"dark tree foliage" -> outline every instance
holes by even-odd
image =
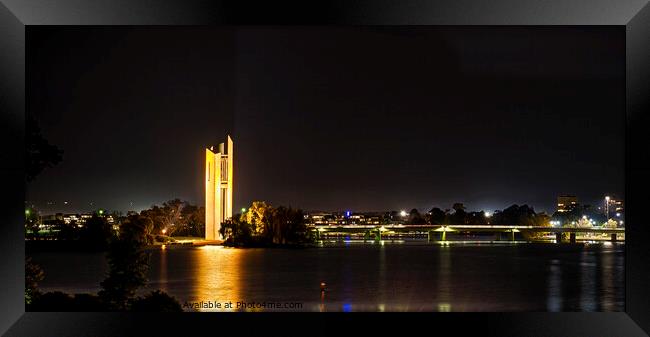
[[[25,261],[25,304],[30,305],[33,301],[39,297],[40,293],[38,289],[38,283],[44,279],[44,273],[41,267],[32,261],[31,257],[27,257]]]
[[[143,297],[139,297],[132,301],[131,307],[131,311],[142,312],[183,312],[182,308],[179,302],[175,298],[159,290],[155,290]]]
[[[42,136],[38,124],[34,118],[28,115],[26,119],[25,136],[26,152],[25,161],[26,181],[30,182],[34,180],[36,176],[42,172],[46,168],[54,166],[62,160],[63,151],[51,144]]]
[[[200,206],[192,205],[188,203],[182,210],[181,221],[179,227],[174,233],[174,235],[181,236],[193,236],[200,237],[204,236],[205,230],[205,208]]]
[[[274,244],[284,245],[289,244],[299,244],[307,242],[308,238],[306,225],[303,212],[301,210],[297,210],[282,206],[268,209],[264,215],[266,223],[264,236],[267,242]]]
[[[53,292],[48,292],[41,295],[37,298],[26,308],[30,311],[75,311],[74,300],[72,296],[68,294],[58,291]]]
[[[463,205],[459,203],[457,203],[453,205],[454,213],[448,216],[449,220],[448,221],[449,224],[454,225],[461,225],[466,224],[467,218],[467,214]]]
[[[119,236],[111,241],[107,255],[109,266],[108,278],[101,282],[102,289],[99,293],[100,298],[104,301],[111,310],[126,310],[128,307],[128,303],[135,295],[137,289],[145,285],[147,281],[146,274],[148,267],[148,254],[144,251],[144,247],[151,242],[151,235],[147,232],[150,232],[153,225],[150,219],[146,217],[135,215],[128,218],[121,226]]]
[[[256,217],[260,223],[251,224],[245,220],[251,218],[250,214],[237,214],[231,219],[222,224],[221,230],[221,234],[227,238],[226,243],[238,246],[257,245],[299,245],[310,242],[313,239],[308,231],[303,211],[302,210],[282,206],[275,208],[262,202],[253,203],[259,205],[265,205],[256,210],[254,207],[249,208],[249,213],[252,209],[263,213]]]
[[[74,220],[67,224],[62,221],[59,222],[57,227],[59,228],[58,239],[61,240],[78,240],[80,237],[80,231],[77,222]]]
[[[105,218],[96,214],[87,220],[84,226],[79,231],[79,238],[87,248],[95,250],[104,250],[108,248],[109,243],[113,236],[112,224],[111,226]]]
[[[58,291],[41,294],[38,290],[38,282],[42,280],[44,276],[43,270],[28,258],[25,263],[25,294],[26,310],[31,311],[122,311],[126,310],[170,312],[175,311],[182,311],[180,304],[176,299],[161,291],[156,291],[143,297],[135,297],[136,291],[147,283],[146,274],[148,267],[148,255],[145,250],[146,246],[152,243],[151,231],[153,226],[151,219],[136,214],[128,217],[120,227],[119,236],[106,235],[112,231],[105,218],[97,215],[88,220],[82,230],[76,231],[86,243],[98,245],[108,244],[109,249],[107,255],[109,266],[109,272],[106,279],[100,283],[102,289],[97,295],[91,294],[79,294],[71,295]]]
[[[435,225],[439,225],[446,224],[446,219],[447,215],[445,211],[444,211],[439,208],[435,207],[430,210],[429,215],[429,223]]]
[[[466,224],[475,225],[491,224],[508,225],[545,226],[549,226],[549,217],[543,213],[537,214],[532,207],[525,205],[520,206],[515,204],[501,211],[495,211],[491,218],[487,218],[484,211],[477,211],[467,212],[462,203],[455,203],[453,207],[454,212],[449,214],[449,210],[445,210],[435,207],[430,210],[428,214],[428,223],[435,225],[462,225]]]
[[[465,223],[471,225],[480,225],[487,224],[488,220],[485,215],[485,211],[476,211],[474,212],[469,212],[466,214],[466,218]]]
[[[39,223],[40,225],[39,216],[39,212],[35,209],[32,207],[30,207],[26,209],[25,218],[25,225],[26,235],[28,229],[32,234],[32,235],[36,236],[39,230]]]
[[[240,214],[236,214],[233,218],[225,221],[221,226],[220,230],[220,234],[224,237],[229,238],[229,242],[235,245],[242,246],[249,245],[253,243],[253,225],[246,222]]]
[[[152,220],[153,226],[152,232],[155,234],[161,234],[164,229],[167,235],[174,236],[203,236],[205,228],[205,211],[204,207],[193,205],[188,202],[178,199],[174,199],[166,202],[160,206],[154,205],[149,209],[141,211],[140,215],[147,217]]]
[[[414,225],[421,225],[426,224],[426,219],[420,214],[418,210],[414,208],[414,209],[411,210],[409,214],[408,223]]]
[[[26,310],[31,311],[37,311],[48,312],[52,311],[69,312],[78,312],[82,311],[87,312],[91,312],[106,311],[106,306],[97,295],[89,294],[79,294],[71,295],[58,291],[44,293],[36,299],[35,299],[33,303],[26,307]]]
[[[492,218],[492,224],[509,225],[536,226],[538,221],[536,219],[536,214],[533,208],[526,205],[521,205],[513,204],[513,205],[501,211],[495,212]]]

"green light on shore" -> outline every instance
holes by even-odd
[[[25,212],[26,215],[30,215],[30,210],[28,209],[26,209]]]
[[[246,208],[241,208],[241,212],[244,213],[246,212]]]
[[[99,215],[101,215],[105,212],[101,209],[98,211]]]

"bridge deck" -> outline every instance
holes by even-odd
[[[342,225],[338,226],[330,225],[312,225],[311,227],[320,231],[331,232],[344,232],[348,233],[355,232],[362,232],[378,230],[393,232],[421,232],[436,231],[463,232],[510,232],[514,231],[525,232],[569,233],[593,233],[614,234],[625,233],[625,228],[613,228],[585,227],[581,228],[571,227],[555,227],[533,226],[503,225],[491,225],[451,225],[447,226],[435,225],[386,225],[382,226],[368,225]]]

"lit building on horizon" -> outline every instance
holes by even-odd
[[[557,212],[568,212],[573,210],[578,207],[578,199],[576,196],[568,195],[560,195],[557,199]]]
[[[624,213],[624,206],[622,200],[606,197],[605,202],[605,208],[602,213],[608,218],[622,218]]]

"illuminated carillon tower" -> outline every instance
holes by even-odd
[[[216,153],[213,147],[206,149],[206,170],[205,193],[205,240],[218,240],[222,238],[219,232],[222,222],[232,217],[233,187],[233,141],[229,135],[227,138],[227,153],[223,143],[220,144]]]

